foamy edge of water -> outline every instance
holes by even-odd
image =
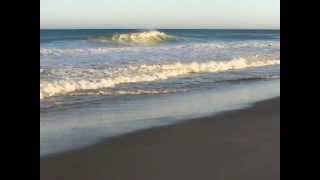
[[[40,99],[44,99],[52,96],[63,95],[73,92],[87,90],[96,90],[106,88],[111,88],[116,86],[116,85],[129,83],[150,82],[162,80],[165,80],[169,78],[195,73],[207,73],[220,72],[232,70],[266,66],[275,65],[280,64],[280,60],[250,60],[243,58],[237,58],[230,61],[211,61],[204,63],[196,63],[198,62],[186,63],[184,64],[179,62],[171,64],[155,65],[148,65],[144,64],[139,66],[129,66],[130,72],[134,72],[134,74],[130,73],[123,72],[123,74],[118,75],[114,77],[110,77],[94,79],[71,79],[59,80],[48,82],[44,81],[40,83]]]

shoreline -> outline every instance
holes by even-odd
[[[247,108],[223,112],[216,115],[188,120],[180,123],[135,132],[116,137],[89,147],[48,156],[40,159],[40,179],[44,180],[55,179],[81,180],[88,179],[110,179],[114,180],[119,179],[137,180],[150,179],[239,179],[280,179],[280,97],[258,102]]]

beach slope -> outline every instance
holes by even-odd
[[[115,138],[109,141],[103,142],[93,146],[40,159],[40,180],[181,180],[275,180],[280,179],[280,98],[275,98],[257,103],[246,109],[231,111],[208,117],[191,120],[184,123],[134,133]]]

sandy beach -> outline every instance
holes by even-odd
[[[178,124],[165,127],[156,128],[121,136],[93,146],[40,159],[40,180],[181,180],[254,180],[275,180],[280,179],[280,98],[275,98],[257,103],[246,109],[230,111],[213,116],[195,119]]]

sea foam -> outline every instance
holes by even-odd
[[[143,52],[147,52],[151,53],[158,52],[165,52],[169,53],[173,51],[174,52],[184,51],[189,52],[197,50],[198,51],[210,51],[222,49],[230,49],[251,48],[267,48],[280,49],[280,43],[276,42],[261,42],[251,41],[249,42],[239,42],[235,43],[231,42],[231,43],[224,42],[204,43],[200,43],[184,45],[177,45],[168,47],[166,46],[130,46],[110,47],[106,47],[84,48],[46,48],[44,47],[40,48],[40,56],[81,56],[96,55],[100,55],[112,53],[122,53]]]
[[[75,78],[77,79],[70,78],[55,80],[42,80],[40,83],[40,99],[42,99],[53,96],[62,95],[73,92],[88,90],[96,90],[106,88],[111,88],[120,84],[130,83],[149,82],[163,80],[174,77],[195,73],[207,73],[220,72],[239,69],[276,65],[280,64],[280,60],[274,59],[275,60],[258,59],[260,60],[254,59],[236,58],[229,61],[211,61],[200,63],[199,62],[183,63],[178,62],[170,64],[151,64],[133,65],[114,71],[114,73],[110,72],[106,73],[102,69],[96,70],[77,70],[77,74],[81,74],[81,76],[76,75],[83,78]],[[87,75],[89,72],[90,76]]]

